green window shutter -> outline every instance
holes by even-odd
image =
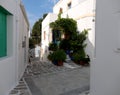
[[[7,21],[6,17],[7,17],[6,13],[5,13],[1,11],[0,12],[0,57],[3,57],[7,55]]]

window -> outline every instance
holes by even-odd
[[[60,31],[58,30],[53,30],[52,33],[52,39],[53,43],[56,43],[60,41],[61,37]]]
[[[7,15],[10,14],[9,12],[4,9],[4,8],[0,6],[0,57],[3,57],[7,55]]]
[[[7,42],[7,38],[6,35],[7,37],[6,24],[6,14],[0,11],[0,57],[6,56],[6,51],[7,53],[6,46],[7,48],[7,43],[6,40]]]
[[[72,8],[71,7],[71,3],[72,2],[68,3],[68,9]]]

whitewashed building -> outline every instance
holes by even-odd
[[[48,49],[49,43],[52,42],[52,32],[49,25],[50,23],[55,21],[56,19],[57,21],[57,16],[58,18],[57,14],[49,13],[46,17],[42,23],[42,32],[41,36],[42,34],[41,45],[41,49],[40,60],[42,60],[46,61],[47,60],[47,56],[49,52]]]
[[[95,52],[93,64],[91,64],[91,82],[90,87],[91,85],[90,95],[120,95],[120,0],[96,0],[96,22],[95,27],[96,25],[95,34]]]
[[[18,82],[21,78],[23,74],[25,69],[28,62],[28,57],[27,59],[28,53],[28,37],[29,25],[28,21],[24,7],[21,2],[21,0],[0,0],[0,95],[8,95],[11,89],[12,90],[18,83]]]
[[[94,40],[95,36],[95,30],[94,32],[95,26],[94,28],[95,20],[95,0],[59,0],[55,5],[53,8],[53,13],[49,13],[42,23],[42,32],[41,49],[41,58],[42,60],[46,60],[46,55],[49,53],[48,48],[49,43],[52,41],[52,34],[51,30],[49,26],[50,23],[55,21],[57,18],[60,10],[62,10],[62,17],[64,18],[68,18],[66,17],[72,18],[77,21],[78,31],[80,31],[80,32],[85,29],[89,29],[89,33],[87,43],[88,41],[88,47],[87,45],[86,51],[91,58],[93,58],[94,50],[95,38]]]

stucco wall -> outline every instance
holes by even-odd
[[[96,3],[96,30],[95,35],[96,39],[95,49],[95,58],[94,60],[92,65],[91,63],[91,91],[90,95],[120,95],[120,49],[119,51],[120,45],[120,5],[119,7],[120,1],[118,0],[97,0]]]
[[[42,34],[41,47],[41,57],[40,55],[41,58],[40,59],[44,61],[48,60],[47,59],[47,56],[49,52],[48,49],[49,44],[52,40],[52,35],[51,30],[49,25],[50,23],[55,21],[57,18],[57,14],[49,13],[42,23]]]
[[[26,62],[26,63],[22,61],[22,62],[19,60],[23,60],[24,52],[22,47],[22,52],[20,51],[19,51],[21,47],[19,46],[19,42],[20,42],[24,39],[20,39],[18,38],[24,37],[25,34],[27,38],[28,32],[27,34],[28,29],[28,25],[25,20],[22,12],[21,11],[20,7],[20,3],[19,3],[15,0],[9,0],[3,1],[5,0],[0,0],[0,5],[5,9],[9,11],[12,15],[8,15],[7,18],[7,56],[2,58],[0,58],[0,95],[8,95],[9,91],[14,88],[17,84],[23,73],[24,72],[27,61]],[[27,41],[27,46],[25,47],[28,47],[28,38]],[[20,21],[20,20],[24,22],[22,24]],[[19,53],[21,52],[21,54]],[[19,19],[20,18],[22,19]],[[24,35],[21,35],[22,34]]]

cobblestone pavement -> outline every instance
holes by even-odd
[[[32,65],[28,65],[28,66],[23,77],[26,78],[24,77],[37,76],[41,75],[39,76],[45,75],[52,74],[60,72],[63,72],[76,69],[83,68],[81,66],[77,65],[71,61],[68,63],[64,63],[64,66],[57,66],[53,64],[50,62],[45,62],[35,61],[30,64]]]
[[[18,82],[20,83],[11,91],[9,95],[31,95],[31,94],[28,87],[27,86],[26,81],[25,83],[24,79],[22,79]]]
[[[33,60],[27,67],[24,74],[22,79],[20,80],[19,85],[12,90],[10,94],[11,95],[88,95],[89,85],[89,67],[82,67],[78,65],[77,65],[71,61],[66,61],[68,62],[64,63],[64,66],[56,66],[50,62],[41,62],[36,59],[37,60]],[[82,92],[86,91],[85,92],[85,93]],[[25,82],[24,80],[25,78]],[[60,80],[61,79],[63,80]],[[85,94],[86,93],[88,94]]]
[[[89,67],[82,67],[78,65],[77,65],[71,61],[64,63],[64,66],[56,66],[51,63],[51,62],[47,62],[33,61],[30,66],[29,64],[24,75],[24,77],[31,91],[32,95],[88,95],[90,75],[89,72]],[[86,93],[83,93],[84,92]]]

